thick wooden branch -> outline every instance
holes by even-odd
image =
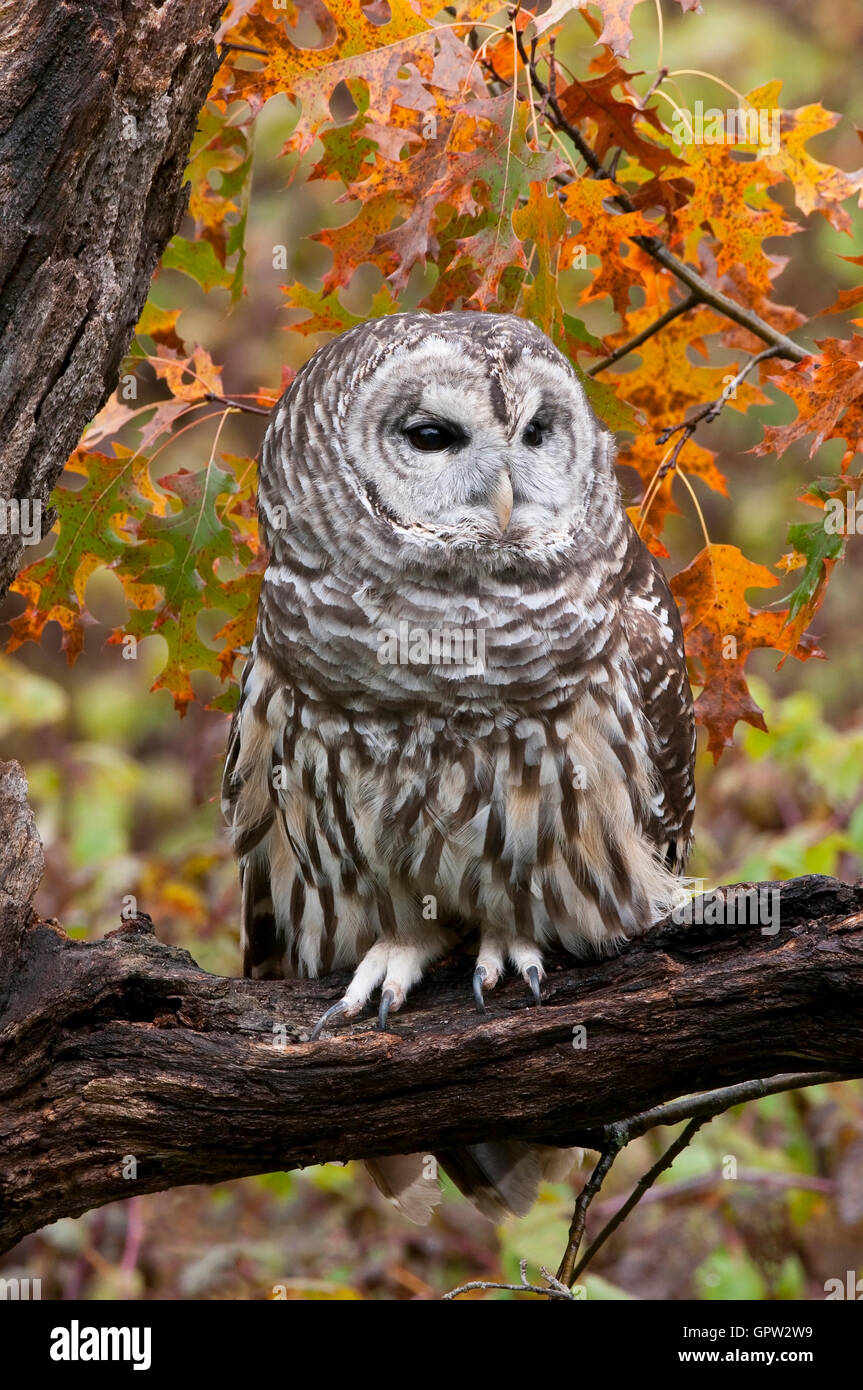
[[[112,389],[162,251],[177,228],[188,199],[182,181],[189,146],[218,61],[212,36],[226,0],[42,0],[23,5],[0,1],[0,504],[25,503],[26,515],[5,514],[0,532],[0,598],[21,564],[23,539],[37,535],[32,506],[40,504],[43,532],[51,527],[48,498],[83,430]]]
[[[662,925],[609,961],[557,965],[545,983],[543,1008],[533,1007],[521,981],[512,980],[494,990],[485,1016],[471,1006],[471,959],[457,957],[434,970],[383,1034],[368,1017],[310,1043],[307,1037],[320,1012],[339,996],[345,978],[300,982],[258,982],[209,976],[184,951],[158,943],[147,917],[138,917],[97,943],[82,943],[29,913],[25,902],[38,878],[40,850],[24,806],[20,769],[9,763],[0,769],[0,844],[10,845],[0,915],[0,1250],[46,1223],[137,1192],[224,1179],[322,1161],[443,1148],[504,1135],[567,1143],[590,1138],[596,1127],[682,1094],[780,1072],[814,1069],[863,1074],[863,888],[816,876],[782,883],[779,931],[765,936],[758,925]],[[586,1028],[586,1047],[573,1047],[573,1028]]]

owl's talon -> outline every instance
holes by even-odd
[[[329,1020],[334,1018],[339,1017],[347,1012],[348,1007],[345,1000],[341,1000],[326,1010],[315,1025],[310,1035],[310,1041],[316,1041],[320,1036],[322,1030]]]
[[[387,1021],[390,1009],[395,1000],[395,994],[393,990],[389,989],[385,989],[381,998],[378,1016],[378,1028],[382,1031],[386,1030]]]
[[[486,1008],[483,993],[483,985],[486,979],[486,970],[481,966],[476,966],[473,976],[473,994],[477,1009],[481,1012],[485,1012]]]
[[[535,1002],[538,1006],[542,1004],[542,1000],[539,971],[537,966],[530,966],[525,972],[524,977],[530,988]]]

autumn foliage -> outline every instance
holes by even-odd
[[[699,492],[727,493],[726,481],[703,437],[721,410],[745,411],[768,400],[768,383],[797,408],[790,424],[769,427],[754,452],[782,454],[799,439],[810,440],[813,478],[802,499],[821,511],[811,524],[795,524],[775,572],[708,538],[696,557],[671,557],[701,718],[717,756],[740,719],[764,727],[743,669],[752,650],[763,646],[802,659],[819,653],[807,633],[845,540],[823,525],[827,500],[858,489],[850,464],[863,444],[863,337],[820,338],[812,355],[788,337],[805,322],[800,312],[775,300],[773,284],[784,262],[764,242],[790,238],[812,213],[847,232],[849,200],[860,196],[863,178],[817,161],[807,143],[839,120],[819,104],[783,111],[778,82],[723,102],[778,130],[776,141],[722,143],[691,140],[692,120],[665,68],[646,75],[628,70],[631,15],[639,0],[600,0],[585,7],[556,0],[541,13],[472,0],[441,8],[437,0],[234,1],[223,24],[224,54],[190,154],[189,234],[173,238],[162,263],[236,303],[244,293],[244,240],[251,202],[255,122],[265,102],[284,94],[298,112],[284,152],[304,155],[307,178],[328,183],[356,212],[344,225],[315,233],[333,259],[318,290],[298,281],[284,285],[284,307],[305,314],[290,330],[307,336],[340,332],[357,321],[342,298],[361,266],[376,266],[382,276],[371,313],[462,308],[517,313],[537,322],[578,367],[597,414],[620,436],[621,462],[635,470],[643,489],[630,517],[656,554],[668,556],[662,533],[670,513],[699,506]],[[51,553],[22,571],[16,586],[28,608],[13,624],[13,648],[57,620],[70,661],[80,652],[87,623],[86,584],[95,569],[108,566],[122,584],[131,614],[112,642],[161,633],[169,656],[156,684],[170,690],[181,713],[195,697],[193,673],[207,671],[221,683],[220,708],[233,704],[235,675],[252,634],[262,557],[255,520],[255,460],[223,453],[219,440],[228,414],[242,408],[264,416],[287,382],[267,381],[252,396],[237,396],[204,345],[181,341],[174,312],[147,304],[116,394],[85,433],[56,495],[58,537]],[[600,340],[587,331],[578,309],[602,298],[613,308],[618,326]],[[164,473],[160,459],[182,437],[196,441],[201,468]],[[824,478],[815,457],[822,443],[843,439],[842,476]],[[580,78],[557,55],[564,36],[588,55]],[[752,607],[747,594],[779,586],[792,587],[779,606]],[[851,289],[820,312],[854,311],[863,291]],[[214,636],[201,636],[199,617],[208,608],[220,619]]]

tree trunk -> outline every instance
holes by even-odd
[[[483,1016],[471,1005],[471,960],[463,956],[439,965],[382,1034],[369,1017],[307,1041],[313,1022],[344,988],[345,976],[296,983],[217,978],[201,971],[186,951],[159,944],[148,917],[139,916],[97,943],[77,942],[31,913],[28,905],[41,873],[41,848],[27,809],[20,767],[0,764],[0,868],[7,889],[0,902],[0,1251],[44,1224],[138,1192],[226,1179],[323,1161],[439,1149],[501,1136],[590,1143],[595,1128],[679,1095],[788,1071],[863,1072],[863,888],[814,875],[782,884],[780,927],[774,936],[755,925],[662,925],[609,961],[556,965],[544,985],[544,1007],[536,1008],[518,979],[497,987]]]
[[[84,428],[113,389],[161,252],[179,224],[188,199],[182,180],[191,140],[218,61],[212,36],[226,0],[28,0],[0,0],[0,447],[0,599],[20,568],[24,540],[36,541],[54,524],[47,500]]]

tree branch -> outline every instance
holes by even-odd
[[[578,1239],[574,1242],[572,1230],[558,1276],[567,1286],[571,1286],[601,1248],[663,1172],[672,1166],[675,1159],[689,1144],[697,1132],[711,1117],[701,1116],[690,1120],[680,1135],[672,1142],[651,1167],[640,1179],[621,1207],[609,1220],[581,1258],[576,1264],[586,1216],[586,1202]],[[600,1174],[590,1198],[599,1190],[605,1174]],[[598,1164],[591,1182],[599,1169]]]
[[[83,430],[113,388],[162,251],[179,224],[189,196],[182,182],[189,147],[219,59],[213,39],[225,0],[64,0],[34,0],[26,6],[5,5],[0,12],[0,199],[4,208],[0,243],[0,501],[16,500],[32,509],[25,529],[7,525],[0,536],[0,598],[5,594],[22,560],[24,535],[35,532],[34,511],[45,535],[52,522],[47,500]]]
[[[568,1287],[561,1283],[559,1279],[544,1267],[540,1267],[540,1275],[545,1281],[543,1285],[531,1284],[527,1277],[527,1261],[523,1259],[520,1263],[520,1284],[510,1284],[478,1280],[469,1282],[451,1290],[442,1296],[442,1301],[451,1301],[463,1293],[479,1290],[496,1290],[536,1294],[553,1300],[568,1301],[575,1301],[575,1297]]]
[[[68,938],[55,923],[41,921],[27,906],[39,878],[41,849],[24,804],[22,775],[16,764],[0,765],[0,846],[15,843],[0,904],[0,1250],[48,1222],[130,1195],[196,1182],[211,1182],[324,1161],[439,1149],[503,1136],[603,1147],[610,1127],[628,1115],[657,1124],[650,1108],[683,1095],[784,1072],[863,1072],[863,888],[813,876],[781,885],[780,931],[764,936],[757,925],[662,925],[628,946],[613,960],[574,964],[567,958],[552,963],[541,1009],[530,1005],[521,981],[511,980],[491,993],[484,1016],[471,1006],[471,958],[456,957],[434,969],[383,1034],[368,1017],[308,1042],[314,1020],[344,989],[345,975],[300,983],[219,978],[201,971],[186,951],[157,942],[148,917],[140,915],[94,944]],[[666,1119],[696,1113],[703,1097],[661,1113]]]
[[[568,1235],[566,1250],[556,1277],[564,1286],[570,1288],[574,1282],[576,1270],[576,1261],[585,1229],[588,1208],[600,1190],[624,1143],[615,1139],[603,1147],[598,1160],[576,1200]]]
[[[586,374],[592,378],[629,354],[668,324],[697,305],[700,301],[695,294],[691,294],[684,299],[679,301],[634,337],[621,345],[605,358],[590,367]]]

